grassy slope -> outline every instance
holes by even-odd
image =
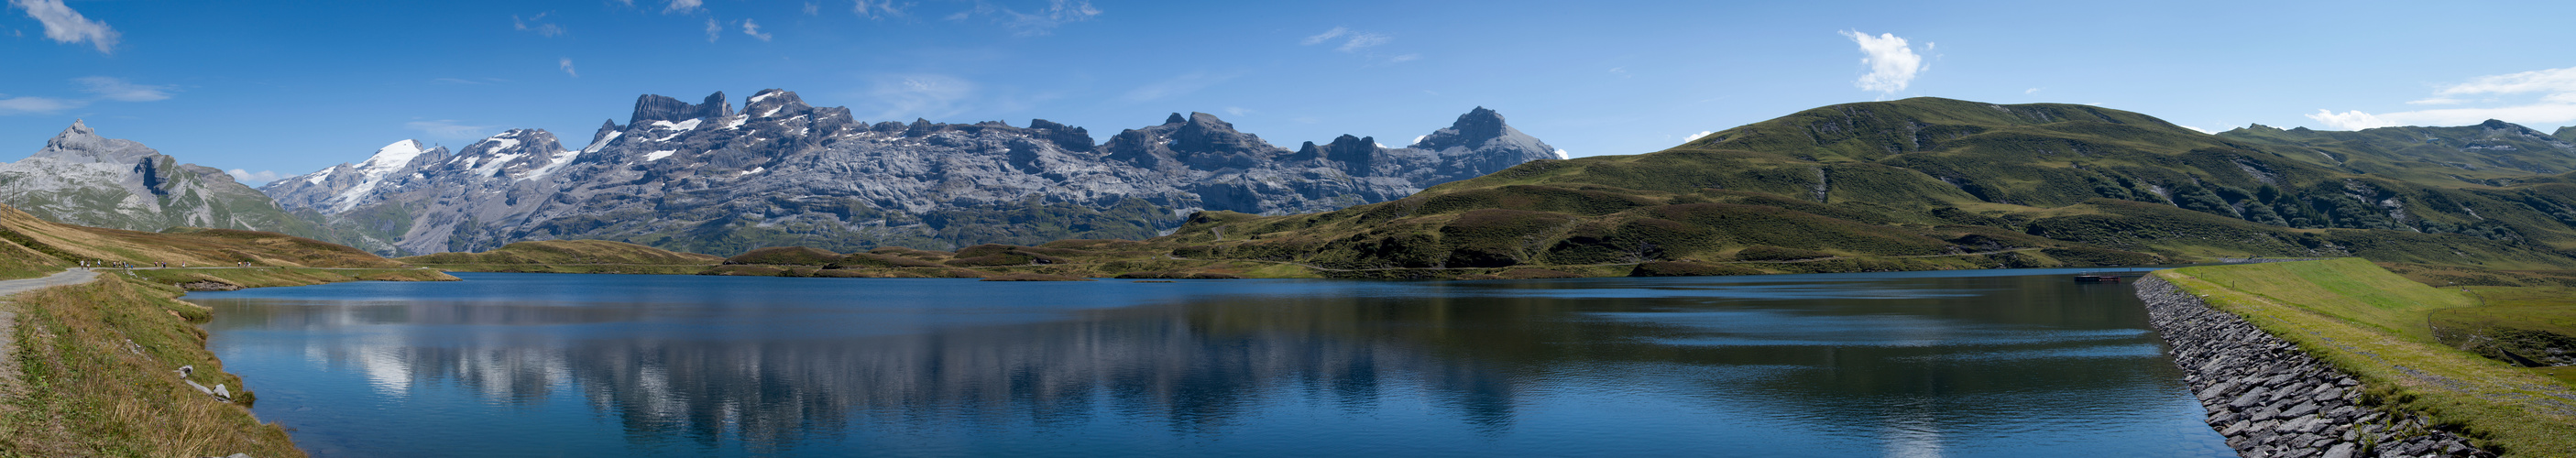
[[[246,408],[255,399],[238,377],[228,373],[204,346],[206,334],[195,325],[208,318],[209,309],[174,299],[183,292],[172,286],[109,275],[88,284],[43,289],[15,296],[9,306],[19,313],[15,361],[22,370],[23,389],[0,406],[0,456],[221,456],[240,452],[262,457],[303,457],[280,427],[259,422]],[[220,383],[236,393],[234,403],[221,402],[184,384],[174,369],[184,365],[196,367],[190,379],[211,387]]]
[[[646,246],[620,242],[592,240],[555,240],[512,243],[496,250],[477,253],[445,253],[399,258],[403,262],[434,268],[463,271],[559,273],[614,273],[681,274],[698,273],[725,260],[721,257],[701,254],[674,252]]]
[[[0,404],[0,456],[218,456],[241,452],[263,457],[302,456],[278,427],[261,423],[244,408],[255,399],[239,377],[224,372],[221,364],[204,347],[205,332],[195,326],[208,317],[209,309],[176,300],[182,292],[173,284],[210,281],[248,287],[300,285],[352,280],[454,280],[441,272],[413,268],[346,247],[275,233],[217,229],[181,229],[157,233],[83,227],[50,222],[0,205],[0,275],[22,278],[59,272],[83,260],[196,266],[162,270],[104,270],[97,282],[25,292],[0,305],[17,314],[13,359],[23,379]],[[185,385],[173,369],[185,365],[197,368],[190,379],[209,386],[221,384],[238,394],[234,405],[214,400]],[[255,270],[229,267],[244,260],[264,267]]]
[[[2356,258],[2327,261],[2182,268],[2156,274],[2204,298],[2213,306],[2243,316],[2260,328],[2298,344],[2302,349],[2364,380],[2377,400],[2431,413],[2437,421],[2461,426],[2484,445],[2517,456],[2576,456],[2576,395],[2576,390],[2550,378],[2436,343],[2428,319],[2436,311],[2477,305],[2470,297],[2420,284]]]

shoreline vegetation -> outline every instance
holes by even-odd
[[[224,456],[241,453],[263,458],[302,457],[283,428],[259,421],[247,408],[257,401],[256,388],[228,371],[206,346],[209,308],[177,299],[189,290],[217,290],[354,281],[456,281],[441,271],[410,266],[347,247],[277,233],[220,229],[176,228],[157,233],[85,227],[47,221],[0,205],[0,278],[25,279],[89,269],[90,281],[30,290],[0,298],[0,335],[8,351],[0,360],[0,457],[157,456]],[[138,268],[87,268],[127,265]]]
[[[18,369],[0,404],[0,456],[224,456],[240,452],[263,458],[304,456],[279,425],[262,422],[247,410],[257,400],[255,388],[233,374],[206,348],[207,334],[200,326],[211,318],[211,309],[177,299],[187,291],[175,284],[193,281],[215,281],[240,287],[294,286],[347,281],[454,281],[454,277],[426,269],[248,269],[97,270],[98,278],[90,282],[39,289],[8,297],[4,306],[17,316],[7,360]]]
[[[2357,258],[2323,261],[2192,267],[2158,271],[2153,274],[2216,308],[2235,315],[2362,382],[2362,405],[2395,412],[2419,412],[2431,418],[2433,427],[2473,438],[2479,447],[2508,456],[2576,456],[2576,382],[2555,376],[2566,368],[2531,367],[2495,357],[2516,349],[2535,354],[2565,353],[2576,346],[2553,346],[2544,334],[2563,339],[2576,333],[2562,317],[2576,315],[2576,298],[2567,297],[2566,272],[2482,272],[2390,265],[2433,278],[2474,273],[2491,281],[2554,286],[2478,286],[2461,289],[2434,286]],[[2478,320],[2489,326],[2475,329],[2462,324]]]

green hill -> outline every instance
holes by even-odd
[[[1176,245],[1174,255],[1197,259],[1253,259],[1338,268],[1536,268],[1653,262],[1728,263],[1776,271],[1807,270],[1739,256],[1748,248],[1775,247],[1828,253],[1855,269],[2120,264],[2233,256],[2361,256],[2388,261],[2526,268],[2576,265],[2576,186],[2544,179],[2555,164],[2576,162],[2556,150],[2485,154],[2493,161],[2542,165],[2512,175],[2536,182],[2506,186],[2412,180],[2315,164],[2315,152],[2293,150],[2276,139],[2204,134],[2140,114],[2088,106],[2056,104],[1998,105],[1931,97],[1824,107],[1723,131],[1661,152],[1527,163],[1492,175],[1443,185],[1404,199],[1317,214],[1265,217],[1211,212],[1155,243]],[[2351,140],[2345,149],[2397,141],[2392,134]]]
[[[512,272],[598,273],[656,273],[679,274],[695,273],[723,262],[725,258],[711,255],[675,252],[636,244],[597,240],[548,240],[511,243],[498,249],[477,253],[444,253],[398,258],[402,262],[450,270]]]

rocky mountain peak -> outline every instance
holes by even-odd
[[[700,104],[690,104],[671,97],[649,94],[640,96],[630,117],[629,125],[648,123],[654,121],[670,121],[674,122],[700,118],[712,119],[732,115],[731,107],[723,92],[719,91],[710,95]]]
[[[1260,139],[1255,135],[1238,131],[1230,124],[1210,114],[1193,112],[1187,121],[1181,124],[1171,135],[1173,151],[1186,154],[1199,153],[1268,155],[1282,150]]]
[[[607,139],[610,134],[623,130],[623,127],[615,123],[612,118],[604,121],[602,126],[595,132],[591,143],[596,144]]]
[[[74,162],[84,162],[130,164],[160,153],[137,142],[120,139],[107,139],[99,136],[81,120],[76,120],[73,124],[47,142],[46,146],[30,157],[35,158],[44,158]]]
[[[1180,124],[1188,122],[1188,119],[1183,117],[1180,113],[1171,113],[1163,123],[1165,125]]]
[[[2568,127],[2561,127],[2554,132],[2553,136],[2565,141],[2576,142],[2576,126],[2570,126]]]
[[[742,113],[750,115],[754,118],[768,118],[812,113],[813,108],[801,100],[799,96],[793,92],[780,89],[765,89],[748,98]]]
[[[1452,126],[1435,131],[1419,140],[1414,147],[1437,151],[1455,147],[1476,148],[1506,137],[1527,137],[1506,124],[1504,117],[1495,111],[1481,107],[1477,107],[1469,112],[1458,117]]]

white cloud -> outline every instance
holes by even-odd
[[[2576,67],[2473,77],[2463,82],[2440,87],[2430,97],[2406,102],[2411,105],[2488,105],[2406,111],[2372,114],[2355,110],[2337,114],[2328,109],[2307,116],[2334,129],[2350,130],[2401,125],[2432,126],[2454,126],[2475,124],[2491,119],[2531,126],[2550,126],[2576,122]]]
[[[1342,44],[1336,47],[1336,51],[1347,52],[1354,52],[1361,49],[1385,44],[1392,41],[1392,37],[1386,35],[1352,30],[1345,27],[1337,27],[1305,38],[1300,41],[1301,45],[1314,45],[1341,39]]]
[[[1231,106],[1224,109],[1230,116],[1242,116],[1254,112],[1254,110],[1247,109],[1239,107],[1231,107]]]
[[[865,96],[882,110],[871,119],[900,119],[946,117],[966,112],[968,100],[978,92],[978,85],[970,81],[950,76],[933,74],[912,74],[908,75],[888,75],[875,78]]]
[[[1907,88],[1911,81],[1928,69],[1928,64],[1910,48],[1906,39],[1887,33],[1875,37],[1855,31],[1844,31],[1840,33],[1857,43],[1864,56],[1862,63],[1870,68],[1870,72],[1855,80],[1855,85],[1863,90],[1894,94]]]
[[[283,177],[279,173],[268,170],[253,172],[239,168],[226,171],[238,181],[248,185],[257,186]]]
[[[577,78],[578,74],[572,61],[567,57],[559,59],[559,69],[564,72],[569,76]]]
[[[1570,159],[1570,153],[1566,150],[1562,149],[1558,149],[1553,152],[1558,156],[1559,159]]]
[[[485,137],[485,133],[498,129],[498,126],[467,125],[454,120],[442,120],[414,121],[405,123],[406,128],[422,131],[436,137],[452,139],[477,139]]]
[[[568,32],[557,24],[542,21],[551,12],[539,14],[533,17],[523,19],[516,15],[512,15],[514,29],[518,31],[534,32],[542,36],[551,38],[564,35]]]
[[[1427,135],[1421,135],[1423,136],[1418,136],[1408,145],[1419,145],[1423,140],[1427,138]]]
[[[1410,53],[1408,54],[1399,55],[1387,58],[1388,63],[1398,63],[1407,62],[1420,59],[1422,57],[1417,53]]]
[[[25,11],[28,16],[39,21],[44,26],[46,38],[65,44],[87,41],[93,44],[99,52],[110,54],[122,35],[102,22],[88,19],[78,12],[68,7],[60,0],[10,0],[11,6]]]
[[[2025,90],[2025,95],[2030,95],[2035,94],[2042,91],[2042,88],[2033,87]]]
[[[2359,130],[2373,128],[2395,126],[2397,124],[2365,112],[2355,111],[2349,111],[2342,113],[2334,113],[2329,110],[2320,109],[2318,113],[2305,115],[2309,118],[2325,124],[2330,128],[2336,130]]]
[[[2179,126],[2205,134],[2215,134],[2219,131],[2197,127],[2196,126],[2182,125],[2176,124]]]
[[[812,2],[806,2],[803,11],[806,16],[816,16],[820,14],[820,4]]]
[[[1609,73],[1624,78],[1630,78],[1633,76],[1623,67],[1615,67],[1608,70]]]
[[[703,0],[671,0],[663,11],[667,14],[683,14],[696,12],[703,5]]]
[[[2435,95],[2442,96],[2485,94],[2552,93],[2563,93],[2576,92],[2576,67],[2531,71],[2502,75],[2492,75],[2473,78],[2468,82],[2450,86],[2437,91]]]
[[[1103,13],[1087,0],[1049,0],[1048,6],[1033,13],[1026,13],[1010,8],[997,6],[978,0],[973,8],[946,16],[945,20],[960,21],[979,16],[995,16],[994,21],[1012,30],[1015,36],[1037,36],[1050,35],[1055,28],[1067,23],[1087,21]],[[886,10],[898,14],[894,9],[899,8],[888,4]],[[862,3],[860,10],[865,10],[869,7]],[[861,11],[862,16],[867,16],[867,11]]]
[[[85,106],[87,101],[29,96],[0,98],[0,115],[31,114],[39,114],[52,113]]]
[[[1186,74],[1141,86],[1122,95],[1121,99],[1131,103],[1149,101],[1193,93],[1219,83],[1241,76],[1241,73],[1212,73],[1201,71]]]
[[[1346,27],[1336,27],[1322,33],[1305,38],[1301,41],[1301,45],[1312,45],[1319,44],[1344,35],[1350,32]]]
[[[130,102],[140,102],[164,100],[171,98],[170,92],[173,88],[169,86],[143,85],[135,84],[119,78],[103,76],[91,76],[73,79],[84,87],[84,91],[105,99]]]
[[[709,42],[716,42],[719,38],[723,28],[721,23],[715,19],[711,18],[706,21],[705,30]]]
[[[743,34],[750,36],[765,42],[772,40],[773,34],[761,33],[759,31],[760,26],[755,23],[753,19],[746,19],[742,21]]]
[[[1700,131],[1702,132],[1690,135],[1684,140],[1685,143],[1693,141],[1707,136],[1713,134],[1713,131]]]
[[[1033,14],[1021,13],[1007,8],[1000,10],[1010,18],[1004,23],[1008,27],[1014,29],[1015,35],[1026,36],[1046,35],[1051,34],[1053,29],[1065,23],[1087,21],[1102,13],[1087,0],[1050,0],[1048,7]]]
[[[872,19],[877,19],[885,17],[899,17],[906,16],[902,9],[907,8],[912,4],[898,5],[892,0],[856,0],[853,10],[855,15]]]

